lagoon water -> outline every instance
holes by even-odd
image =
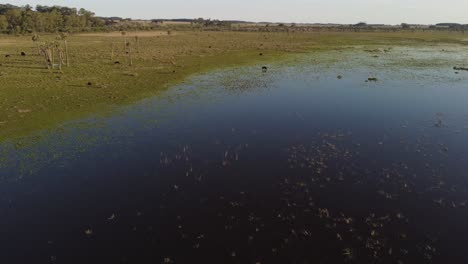
[[[323,54],[302,55],[283,63],[269,65],[266,73],[261,70],[262,65],[222,70],[193,77],[185,83],[134,105],[122,107],[114,112],[67,123],[58,129],[0,145],[0,263],[358,263],[467,263],[468,241],[468,72],[454,72],[452,64],[467,61],[458,48],[445,48],[443,54],[438,46],[420,50],[402,47],[377,57],[365,52],[348,51]],[[379,78],[376,82],[367,80],[371,77]]]

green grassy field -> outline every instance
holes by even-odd
[[[126,37],[132,44],[133,65],[130,66],[124,51],[124,38],[118,33],[112,33],[73,35],[68,38],[71,65],[60,70],[49,70],[44,66],[44,62],[30,36],[0,36],[0,141],[24,136],[38,130],[52,128],[65,121],[83,117],[89,114],[112,110],[115,106],[131,103],[146,97],[153,96],[184,80],[191,75],[225,67],[255,63],[268,63],[281,60],[282,56],[304,52],[319,52],[357,46],[370,47],[400,45],[431,45],[441,43],[468,45],[468,35],[453,33],[412,33],[408,32],[382,33],[253,33],[227,32],[175,32],[168,36],[166,32],[129,32]],[[41,41],[55,40],[56,35],[41,35]],[[113,44],[115,55],[111,58]],[[134,36],[138,36],[138,46]],[[21,56],[22,51],[27,56]]]

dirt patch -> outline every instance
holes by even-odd
[[[8,46],[15,45],[15,42],[13,42],[5,40],[0,40],[0,46]]]
[[[141,31],[137,32],[127,32],[127,36],[149,37],[162,36],[168,36],[168,32],[164,31]],[[121,32],[110,32],[108,33],[82,33],[75,35],[77,36],[90,37],[122,37]],[[170,34],[174,35],[174,32]]]

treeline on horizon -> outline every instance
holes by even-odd
[[[125,19],[118,17],[98,17],[92,12],[87,10],[60,6],[51,6],[37,5],[34,9],[31,5],[17,6],[9,4],[0,4],[0,33],[17,34],[24,34],[44,32],[56,33],[61,32],[66,32],[71,33],[78,32],[101,31],[141,29],[153,29],[158,27],[162,21],[189,22],[192,26],[199,27],[207,27],[220,28],[229,27],[234,23],[238,24],[249,23],[244,21],[224,21],[199,18],[197,19],[170,19],[166,20],[156,19],[152,20],[150,24],[144,24],[135,22],[130,19]],[[463,25],[455,23],[442,23],[429,27],[432,29],[440,29],[459,30],[463,31],[468,30],[468,25]],[[352,28],[364,29],[374,27],[365,23],[359,23],[355,25],[339,25],[336,27],[342,27],[346,26]],[[400,27],[402,29],[411,29],[411,25],[403,23]],[[284,28],[284,25],[280,23],[279,26]],[[269,23],[265,22],[268,28]],[[294,22],[291,26],[295,26]]]
[[[117,30],[144,29],[152,29],[157,26],[161,21],[188,22],[196,26],[228,26],[233,23],[247,23],[242,21],[224,21],[199,18],[197,19],[154,19],[150,25],[146,25],[141,23],[135,23],[130,19],[126,19],[118,17],[98,17],[92,12],[87,10],[60,6],[51,6],[37,5],[34,9],[31,5],[17,6],[9,4],[0,4],[0,33],[17,34],[24,34],[40,32],[48,32],[52,33],[63,32],[67,32],[71,33],[76,32],[102,31]]]
[[[0,33],[21,34],[37,32],[72,32],[91,31],[91,30],[105,27],[106,23],[104,19],[96,17],[94,13],[88,10],[57,6],[46,6],[38,5],[34,8],[29,5],[23,6],[20,7],[8,4],[0,4]]]

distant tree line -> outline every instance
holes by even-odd
[[[374,31],[378,30],[391,31],[423,28],[419,25],[412,25],[404,23],[399,26],[375,25],[369,25],[365,22],[361,22],[354,25],[335,25],[331,27],[317,28],[313,26],[297,26],[294,23],[287,27],[282,22],[276,27],[270,27],[269,22],[263,28],[257,24],[243,21],[226,21],[206,19],[201,18],[195,19],[155,19],[150,21],[126,19],[118,17],[96,17],[93,12],[83,9],[58,6],[49,6],[37,5],[34,9],[31,5],[21,6],[17,6],[9,4],[0,4],[0,33],[19,34],[24,34],[46,32],[54,33],[63,32],[109,31],[146,30],[152,30],[169,27],[172,29],[185,28],[189,27],[195,30],[201,29],[206,30],[227,30],[250,31],[303,31],[326,30],[351,31]],[[468,29],[468,25],[464,25],[455,23],[442,23],[426,27],[431,30],[439,30],[460,31],[464,32]],[[237,25],[242,24],[247,25],[252,24],[252,26],[232,27],[233,23]],[[165,23],[170,21],[175,22],[184,22],[184,25],[177,24]]]
[[[94,13],[86,10],[59,6],[46,6],[38,5],[34,8],[28,5],[20,7],[8,4],[0,4],[0,33],[21,34],[36,32],[75,32],[90,31],[105,27],[106,22],[104,19],[96,17]]]
[[[238,21],[225,21],[206,19],[201,18],[197,19],[187,19],[159,20],[155,19],[147,23],[144,21],[118,17],[98,17],[92,12],[87,10],[60,6],[51,6],[37,5],[35,8],[29,5],[23,6],[17,6],[9,4],[0,4],[0,33],[17,34],[24,34],[46,32],[54,33],[59,32],[67,32],[71,33],[76,32],[96,31],[135,30],[151,30],[160,28],[162,21],[185,22],[194,27],[217,27],[221,28],[230,27],[231,24]],[[171,27],[177,27],[175,24]]]
[[[440,27],[444,28],[443,27],[453,30],[463,31],[468,30],[468,24],[450,23],[440,23],[433,26],[431,26],[436,28],[439,27],[440,29]]]

